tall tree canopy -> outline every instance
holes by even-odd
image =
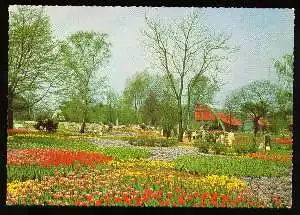
[[[61,47],[62,54],[66,73],[69,74],[69,78],[65,82],[66,86],[65,90],[71,98],[75,96],[80,99],[80,107],[82,114],[82,124],[80,132],[84,133],[88,110],[89,106],[94,100],[95,95],[98,95],[102,93],[105,86],[105,78],[99,76],[99,69],[110,56],[110,47],[111,45],[107,40],[108,35],[94,32],[86,32],[80,31],[69,36],[66,40],[62,42]]]
[[[131,78],[127,79],[126,86],[124,90],[123,95],[129,105],[131,105],[137,113],[145,99],[145,93],[146,95],[149,88],[149,86],[151,77],[150,76],[147,72],[148,71],[141,71],[143,72],[138,72],[134,74]]]
[[[276,71],[278,79],[278,91],[277,96],[278,102],[280,106],[280,109],[285,111],[287,114],[292,115],[293,103],[293,77],[294,71],[293,73],[294,63],[294,58],[293,54],[285,54],[281,60],[276,60],[274,64]]]
[[[60,81],[62,77],[59,50],[57,44],[52,35],[50,20],[43,8],[34,8],[27,6],[19,6],[14,10],[9,10],[9,32],[8,69],[8,129],[13,127],[13,105],[15,97],[21,97],[27,101],[26,104],[27,108],[32,106],[43,99],[47,95],[52,92],[60,86]]]
[[[256,137],[258,129],[258,122],[261,117],[266,117],[270,113],[276,108],[276,86],[269,81],[262,80],[264,81],[254,81],[249,84],[242,87],[232,92],[232,94],[227,97],[225,104],[225,108],[233,110],[244,113],[247,117],[251,117],[253,122],[254,133]]]
[[[173,94],[177,101],[177,118],[179,126],[179,141],[182,141],[183,135],[183,109],[184,95],[189,95],[188,90],[194,87],[200,77],[201,78],[205,74],[208,78],[210,73],[220,72],[220,66],[224,61],[229,60],[229,56],[235,49],[229,46],[229,37],[225,36],[221,34],[217,35],[210,34],[207,27],[202,24],[199,13],[194,12],[190,14],[185,18],[180,21],[169,24],[165,24],[160,20],[153,18],[145,17],[147,27],[143,32],[145,37],[144,39],[144,43],[147,50],[152,57],[158,71],[161,71],[166,77]]]

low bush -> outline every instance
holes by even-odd
[[[170,139],[160,138],[150,137],[146,136],[148,137],[143,137],[133,138],[129,140],[129,144],[136,146],[142,146],[159,147],[168,147],[177,145],[178,142],[177,139]]]
[[[196,139],[195,143],[194,141],[194,146],[198,148],[200,153],[208,153],[211,151],[212,151],[216,154],[231,155],[235,154],[240,155],[250,153],[254,153],[258,151],[258,147],[256,144],[252,143],[244,143],[234,144],[230,147],[219,143],[211,142],[204,142],[200,139]]]
[[[113,129],[113,125],[114,124],[110,123],[108,125],[108,132],[111,132]]]
[[[195,173],[207,175],[212,174],[220,175],[237,176],[247,176],[251,177],[264,176],[277,176],[288,175],[291,162],[286,162],[284,163],[271,160],[254,159],[250,158],[239,157],[207,156],[199,156],[183,155],[185,156],[180,156],[175,159],[175,168],[179,170],[183,170]]]
[[[232,146],[234,150],[237,154],[242,155],[240,154],[254,153],[258,151],[258,146],[254,143],[238,143],[240,144],[235,144]]]
[[[36,124],[33,126],[38,130],[46,130],[48,132],[55,132],[57,130],[58,126],[58,122],[54,122],[54,121],[50,119],[45,119],[47,120],[38,120]]]
[[[143,130],[146,130],[147,128],[147,126],[143,123],[138,126]]]
[[[200,139],[196,139],[195,143],[194,141],[194,146],[198,148],[199,150],[199,152],[204,153],[208,153],[211,146],[211,144],[207,142],[203,141]]]

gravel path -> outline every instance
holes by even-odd
[[[101,138],[97,139],[90,139],[89,141],[94,144],[95,144],[100,147],[131,147],[143,149],[147,149],[151,150],[152,154],[153,155],[149,158],[147,159],[151,160],[155,160],[172,161],[177,157],[184,154],[190,154],[195,155],[200,154],[197,149],[198,148],[192,147],[186,147],[182,146],[172,147],[153,147],[137,146],[133,146],[126,141],[119,140],[99,139]],[[207,154],[206,154],[202,154],[204,155],[211,156]]]
[[[264,201],[269,207],[273,207],[269,201],[275,196],[279,196],[281,200],[284,204],[285,206],[290,208],[292,205],[292,169],[291,167],[289,176],[275,177],[242,177],[240,178],[248,182],[249,188],[255,195],[260,197],[260,199]]]
[[[248,182],[249,186],[251,192],[260,197],[268,206],[273,207],[267,202],[275,196],[280,196],[282,201],[287,207],[291,207],[292,203],[292,170],[290,170],[289,176],[279,177],[242,177],[240,178]],[[195,147],[186,147],[182,146],[172,147],[152,147],[134,146],[130,145],[127,141],[116,140],[102,139],[89,139],[90,142],[99,146],[100,147],[133,147],[138,148],[149,149],[152,151],[152,155],[148,160],[156,160],[171,161],[180,155],[187,154],[198,155],[203,155],[212,156],[214,155],[199,153]]]

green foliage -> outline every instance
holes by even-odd
[[[142,119],[143,121],[148,123],[148,122],[152,125],[157,125],[159,121],[159,105],[157,95],[151,90],[147,96],[141,108]]]
[[[100,150],[106,155],[111,156],[115,159],[120,160],[138,159],[143,158],[148,158],[151,156],[151,152],[150,150],[142,149],[137,149],[129,147],[105,147]]]
[[[291,154],[292,152],[292,144],[283,144],[275,143],[271,143],[271,149],[270,153],[275,154]]]
[[[42,167],[38,165],[24,165],[20,166],[14,165],[8,165],[7,168],[7,181],[10,182],[14,180],[25,181],[31,179],[36,179],[40,180],[45,176],[55,176],[57,171],[59,171],[62,175],[66,175],[69,172],[75,170],[74,166],[68,166],[70,167],[64,166],[46,167]]]
[[[82,122],[82,119],[83,115],[81,110],[83,105],[81,100],[77,97],[74,97],[69,100],[64,102],[61,106],[61,110],[63,115],[64,115],[66,121],[77,122]]]
[[[63,149],[68,149],[82,151],[96,151],[100,152],[99,148],[95,145],[82,141],[74,141],[63,138],[59,139],[54,135],[42,137],[31,137],[15,136],[11,139],[8,142],[8,149],[21,149],[42,148],[49,148],[56,149],[54,148]]]
[[[235,152],[240,155],[241,154],[254,153],[258,151],[258,146],[254,143],[237,143],[239,144],[235,144],[232,146]]]
[[[213,150],[215,154],[219,155],[220,154],[227,154],[227,148],[229,148],[224,145],[219,143],[215,143],[213,144],[212,145],[212,150]]]
[[[200,140],[202,139],[198,139],[194,141],[194,146],[198,148],[199,150],[199,152],[204,153],[208,153],[209,150],[211,146],[211,144],[205,141]]]
[[[62,72],[62,67],[60,55],[57,42],[52,35],[50,19],[43,8],[39,7],[23,6],[17,6],[17,7],[9,10],[9,33],[8,68],[8,110],[8,127],[13,128],[13,111],[17,111],[16,115],[18,119],[33,119],[31,108],[49,96],[52,90],[58,91],[60,88],[61,79],[63,81],[66,74]]]
[[[288,175],[289,169],[291,166],[291,162],[283,164],[275,161],[256,159],[235,157],[213,156],[185,156],[187,155],[178,157],[175,161],[175,168],[179,170],[187,170],[191,172],[195,172],[206,175],[212,174],[234,176],[248,176],[252,177],[263,176],[277,176]]]
[[[175,139],[170,139],[160,138],[150,137],[146,136],[148,137],[140,137],[129,140],[129,142],[131,145],[138,146],[142,146],[159,147],[168,147],[177,145],[178,141]]]
[[[60,80],[61,75],[59,54],[57,48],[57,44],[52,35],[50,19],[43,8],[33,8],[29,6],[19,6],[15,9],[9,11],[9,49],[8,53],[9,59],[8,63],[9,79],[9,91],[15,99],[15,95],[26,100],[26,103],[31,105],[39,101],[44,97],[47,92],[47,87],[56,85]]]
[[[124,102],[128,105],[135,110],[136,114],[137,114],[145,100],[145,95],[147,95],[151,81],[151,77],[147,71],[141,71],[143,72],[138,72],[134,74],[131,78],[127,80],[125,89],[124,90],[123,94]]]
[[[110,56],[110,49],[111,45],[108,41],[108,35],[103,33],[79,31],[69,36],[65,41],[61,42],[60,50],[62,55],[65,72],[69,74],[69,77],[64,80],[65,89],[61,93],[63,97],[70,98],[76,97],[78,100],[80,110],[76,113],[82,113],[82,126],[79,133],[84,133],[85,127],[85,123],[87,122],[88,110],[97,96],[101,96],[106,86],[106,81],[105,77],[100,77],[98,73],[100,67],[107,61]]]
[[[127,105],[124,104],[123,103],[118,111],[118,119],[120,124],[127,124],[125,125],[131,124],[135,124],[139,123],[139,120],[137,115],[135,111]]]
[[[220,143],[217,143],[213,141],[203,141],[200,139],[196,139],[194,142],[194,146],[198,148],[200,153],[207,153],[211,150],[212,151],[216,154],[231,155],[235,154],[240,155],[249,153],[253,153],[258,151],[258,146],[254,143],[242,143],[234,144],[230,147]]]
[[[71,172],[80,172],[91,167],[85,165],[79,164],[81,165],[74,165],[66,166],[62,165],[58,166],[43,167],[38,165],[30,165],[26,164],[28,165],[21,165],[23,166],[15,165],[8,165],[7,168],[7,180],[8,182],[12,182],[14,180],[24,181],[29,180],[33,180],[37,179],[38,180],[42,180],[44,176],[55,176],[58,174],[62,176],[66,176]],[[97,164],[97,166],[93,167],[98,169],[110,167],[109,166],[108,164]]]

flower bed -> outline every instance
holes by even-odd
[[[99,154],[100,153],[82,152],[73,152],[64,150],[42,149],[26,149],[24,150],[15,150],[8,153],[7,160],[8,164],[18,165],[31,164],[35,164],[43,166],[50,166],[65,165],[69,166],[75,163],[75,162],[91,166],[93,166],[98,163],[105,163],[111,161],[112,159],[111,157]]]
[[[269,197],[267,201],[259,194],[254,194],[245,178],[237,178],[237,176],[279,176],[286,175],[287,170],[291,167],[291,161],[287,161],[288,155],[276,157],[269,155],[265,157],[258,153],[247,155],[242,158],[221,156],[181,156],[173,162],[139,159],[149,157],[152,151],[127,147],[100,148],[87,142],[70,140],[56,134],[52,136],[34,137],[29,135],[29,137],[11,136],[8,145],[8,177],[7,204],[36,205],[66,205],[89,206],[127,206],[150,207],[154,206],[181,207],[287,207],[281,202],[285,194],[280,194],[280,198]],[[290,147],[290,145],[273,144],[275,146]]]
[[[23,204],[30,205],[34,204],[57,205],[97,206],[154,206],[185,207],[264,207],[263,203],[253,196],[244,194],[240,192],[222,192],[218,191],[212,192],[203,192],[201,187],[185,187],[181,184],[161,180],[158,178],[148,178],[129,176],[121,177],[109,169],[99,171],[94,169],[90,169],[77,174],[71,173],[65,177],[60,176],[50,177],[44,177],[43,181],[30,180],[23,182],[17,182],[15,181],[8,185],[8,193],[7,204]]]
[[[14,128],[12,129],[8,129],[7,132],[8,132],[8,136],[12,136],[18,134],[30,134],[37,133],[40,131],[32,129],[20,128]]]
[[[281,155],[267,154],[263,152],[258,152],[256,153],[252,153],[247,155],[248,157],[256,159],[271,160],[275,161],[288,162],[292,160],[292,155]]]
[[[292,144],[293,143],[293,139],[288,139],[280,138],[276,138],[274,141],[274,142],[282,144]]]

